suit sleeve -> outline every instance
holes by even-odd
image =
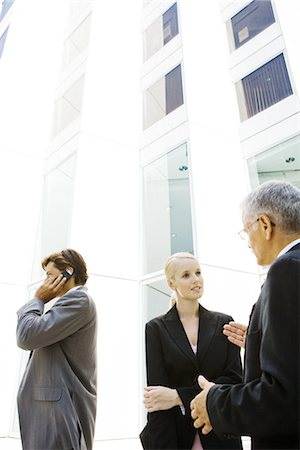
[[[229,342],[224,335],[221,336],[224,337],[224,351],[226,351],[227,356],[225,366],[220,367],[218,376],[214,379],[210,379],[209,375],[205,371],[205,361],[204,366],[201,372],[204,376],[209,377],[209,381],[213,381],[214,383],[225,384],[234,384],[241,383],[242,379],[242,367],[239,347]],[[180,387],[176,388],[179,395],[184,405],[184,407],[188,414],[190,414],[190,404],[193,399],[201,390],[197,382],[193,386],[187,387]],[[224,324],[234,319],[230,316],[226,319],[222,320],[221,325],[219,332],[222,333],[223,327]],[[213,347],[208,350],[213,352]],[[217,366],[218,361],[214,362]]]
[[[147,384],[151,386],[159,385],[168,387],[170,386],[169,379],[165,365],[165,364],[159,331],[159,327],[155,324],[148,323],[146,326],[146,358],[147,380]],[[148,424],[150,439],[150,446],[151,450],[160,449],[173,449],[177,448],[177,439],[174,416],[174,407],[170,410],[160,411],[148,413]]]
[[[78,291],[73,291],[62,296],[44,315],[44,303],[40,300],[34,299],[25,304],[17,313],[18,320],[17,325],[17,345],[21,348],[27,350],[32,350],[54,344],[64,339],[77,331],[91,320],[91,312],[89,306],[89,302],[86,294]]]
[[[260,436],[287,434],[296,434],[299,430],[299,295],[300,291],[299,286],[300,273],[299,261],[290,258],[276,261],[271,267],[261,295],[261,329],[252,330],[247,337],[246,352],[248,347],[258,355],[261,374],[247,383],[233,386],[223,385],[213,386],[209,392],[207,400],[207,408],[214,431],[218,433]]]

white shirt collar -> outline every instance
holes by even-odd
[[[293,247],[299,243],[300,243],[300,238],[297,239],[291,242],[281,250],[277,256],[277,258],[285,254],[286,253]]]

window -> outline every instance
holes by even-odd
[[[178,27],[177,8],[177,4],[175,3],[172,7],[167,10],[163,15],[163,35],[164,40],[163,42],[165,46],[174,36],[178,34]]]
[[[0,39],[0,58],[1,58],[4,48],[6,40],[9,27],[8,27],[1,36]]]
[[[171,291],[167,284],[166,280],[163,277],[163,279],[148,284],[143,287],[144,311],[144,321],[145,323],[154,318],[167,312],[171,305],[170,296],[171,298]]]
[[[231,50],[238,48],[275,22],[275,18],[270,0],[254,0],[232,18],[230,23],[231,31],[230,35],[233,35],[234,47],[231,42]]]
[[[63,68],[65,68],[78,56],[86,49],[88,44],[90,32],[91,22],[91,12],[80,24],[72,33],[66,40],[64,44],[63,59]]]
[[[152,125],[159,120],[183,104],[183,92],[181,70],[181,65],[179,65],[159,80],[146,91],[145,91],[143,100],[144,112],[143,120],[145,129]]]
[[[184,144],[144,167],[143,172],[143,267],[143,274],[151,273],[162,270],[165,261],[170,254],[180,251],[187,251],[193,253],[193,241],[191,208],[189,170],[187,150],[186,144]]]
[[[52,133],[52,137],[54,137],[75,120],[80,118],[83,94],[84,82],[84,76],[83,76],[78,80],[56,101],[55,105],[53,125]]]
[[[242,121],[253,116],[289,96],[293,94],[291,85],[284,58],[283,54],[280,55],[253,72],[241,80],[241,82],[236,85],[239,104],[241,119]]]
[[[39,233],[37,241],[38,243],[35,258],[35,264],[33,272],[33,278],[41,276],[41,271],[40,262],[43,257],[55,251],[59,251],[69,245],[71,223],[72,217],[73,201],[74,183],[76,163],[76,154],[74,154],[51,171],[45,176],[43,201],[41,218],[39,226]]]
[[[271,180],[285,180],[290,182],[300,188],[300,135],[298,135],[281,143],[253,157],[248,160],[248,171],[249,169],[251,188],[253,189],[262,183]]]
[[[144,46],[144,60],[148,59],[158,51],[178,34],[178,24],[177,3],[175,3],[161,16],[160,16],[147,28],[143,34]]]
[[[0,9],[0,21],[1,21],[11,7],[14,2],[14,0],[3,0],[2,3],[2,9]]]

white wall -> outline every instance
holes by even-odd
[[[98,409],[95,439],[101,441],[103,448],[110,448],[107,439],[118,443],[118,448],[126,448],[127,439],[136,438],[140,431],[141,373],[140,360],[140,330],[139,263],[139,132],[141,124],[141,101],[139,89],[139,80],[141,56],[140,15],[141,4],[139,0],[134,1],[129,12],[127,3],[120,0],[116,2],[94,2],[86,72],[80,131],[78,143],[73,212],[70,242],[71,247],[79,249],[86,259],[91,276],[88,282],[89,290],[97,305],[99,322],[98,357]],[[115,421],[116,410],[122,419],[117,427]]]

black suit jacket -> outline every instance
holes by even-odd
[[[200,391],[197,381],[198,374],[202,374],[210,380],[219,383],[241,383],[241,363],[239,349],[228,341],[223,334],[223,325],[233,318],[221,313],[209,311],[199,305],[200,320],[198,338],[198,348],[196,356],[190,345],[175,306],[164,315],[156,318],[146,324],[146,349],[147,381],[148,385],[161,385],[177,389],[179,395],[184,405],[185,413],[184,415],[179,406],[166,411],[159,411],[148,414],[148,422],[140,437],[145,449],[191,449],[196,432],[190,414],[190,402]],[[227,439],[221,441],[213,432],[206,436],[201,435],[201,441],[204,449],[241,449],[240,439]]]
[[[254,307],[250,319],[246,341],[245,360],[245,371],[244,384],[233,386],[215,386],[210,390],[207,401],[208,411],[213,428],[217,433],[248,435],[252,437],[252,448],[268,450],[279,449],[289,450],[300,448],[299,435],[299,355],[299,332],[300,274],[300,243],[285,254],[275,260],[271,266],[257,302]]]

